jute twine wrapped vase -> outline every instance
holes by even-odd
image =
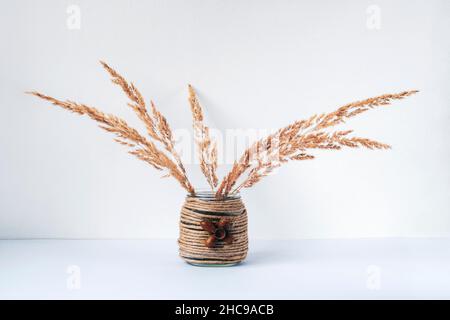
[[[239,194],[219,199],[215,197],[213,193],[209,192],[199,192],[194,195],[188,195],[181,210],[180,222],[179,251],[181,258],[190,264],[198,266],[229,266],[237,264],[245,259],[248,251],[247,212]]]

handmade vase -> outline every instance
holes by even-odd
[[[239,194],[234,195],[219,199],[214,196],[214,192],[202,191],[192,195],[187,195],[183,206],[181,210],[180,222],[179,251],[181,258],[190,264],[198,266],[231,266],[242,262],[246,257],[248,249],[247,212]]]

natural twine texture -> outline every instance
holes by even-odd
[[[182,258],[189,263],[196,264],[214,265],[238,263],[245,259],[248,249],[247,218],[247,213],[244,205],[240,197],[235,197],[222,199],[208,198],[201,198],[193,196],[187,196],[184,204],[181,210],[180,224],[179,251]],[[202,228],[200,223],[205,220],[214,222],[218,222],[223,216],[231,221],[228,231],[233,236],[233,243],[227,244],[220,240],[216,241],[214,247],[208,248],[205,244],[206,239],[209,237],[209,233]]]

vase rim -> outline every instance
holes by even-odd
[[[240,199],[241,197],[240,193],[236,192],[223,198],[217,198],[215,195],[215,191],[213,191],[209,189],[197,189],[194,194],[188,194],[187,196],[189,197],[202,199],[211,200],[227,200]]]

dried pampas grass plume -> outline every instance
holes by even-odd
[[[218,183],[218,179],[216,174],[217,166],[217,146],[215,142],[212,142],[208,127],[204,125],[203,118],[203,111],[196,95],[195,91],[191,85],[188,85],[189,95],[189,99],[193,120],[194,136],[198,151],[200,163],[200,168],[213,192]]]
[[[124,120],[112,115],[108,115],[95,108],[82,104],[71,101],[62,101],[35,91],[27,93],[52,103],[52,104],[81,115],[86,115],[95,121],[100,123],[100,127],[109,132],[115,133],[117,137],[115,141],[132,149],[129,153],[146,162],[158,170],[166,170],[164,177],[171,176],[175,178],[185,190],[194,195],[195,191],[187,176],[186,171],[182,163],[179,155],[174,148],[174,142],[172,132],[165,117],[157,110],[153,103],[151,102],[152,114],[148,114],[145,102],[140,92],[132,83],[128,83],[123,77],[105,63],[100,62],[112,77],[112,82],[120,86],[131,101],[128,105],[133,109],[139,118],[145,125],[148,134],[155,143],[142,136],[137,130],[129,126]],[[162,144],[166,152],[164,152],[156,146],[155,142]]]

